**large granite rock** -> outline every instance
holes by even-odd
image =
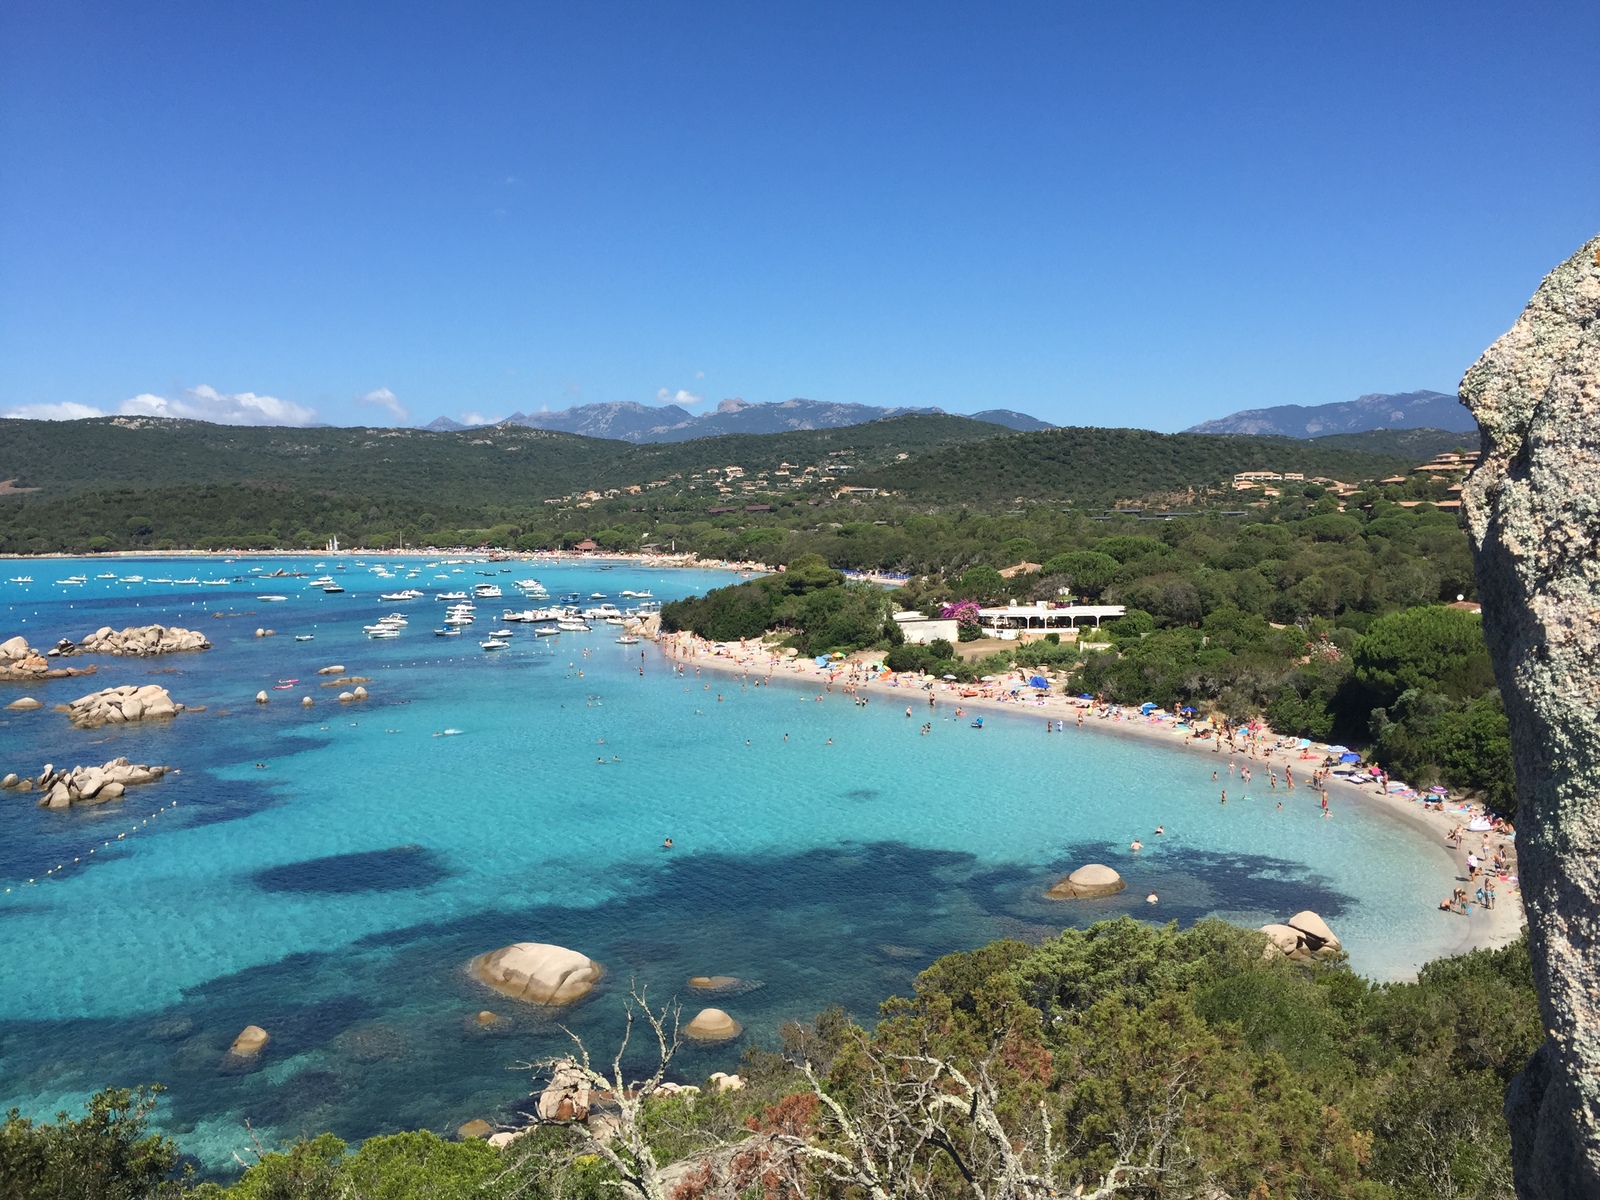
[[[743,1026],[723,1010],[715,1008],[704,1008],[692,1020],[682,1027],[682,1035],[694,1041],[708,1043],[729,1041],[738,1038],[743,1032]]]
[[[1600,236],[1548,275],[1516,323],[1467,371],[1459,395],[1480,423],[1483,459],[1464,485],[1463,506],[1473,547],[1486,636],[1508,715],[1517,777],[1519,871],[1535,972],[1548,1039],[1513,1086],[1507,1102],[1517,1193],[1546,1200],[1600,1196],[1600,989],[1595,947],[1600,944],[1600,646],[1600,312]]]
[[[1088,864],[1079,868],[1047,890],[1046,895],[1054,899],[1096,898],[1123,891],[1127,884],[1115,870],[1103,864]]]
[[[576,951],[550,944],[518,943],[478,956],[468,964],[468,970],[477,979],[505,995],[521,1000],[546,1005],[565,1005],[580,999],[591,991],[603,974],[603,966]]]

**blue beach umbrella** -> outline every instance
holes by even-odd
[[[1039,675],[1033,675],[1029,681],[1029,686],[1034,688],[1047,690],[1050,686],[1048,680]]]
[[[1340,762],[1353,763],[1360,761],[1360,755],[1352,752],[1348,752],[1340,756]]]

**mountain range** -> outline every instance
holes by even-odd
[[[724,399],[714,411],[696,415],[676,404],[653,406],[630,402],[599,403],[575,406],[557,412],[515,413],[500,423],[573,433],[584,436],[637,443],[675,442],[728,434],[760,434],[846,427],[904,415],[952,415],[937,407],[881,407],[857,404],[822,402],[798,398],[782,402],[748,403],[740,399]],[[971,414],[970,419],[1025,432],[1056,428],[1052,424],[1013,410],[993,409]],[[442,416],[423,428],[436,432],[454,432],[472,427]]]
[[[1289,405],[1246,410],[1195,425],[1185,433],[1272,435],[1299,438],[1385,429],[1409,429],[1428,428],[1456,432],[1476,430],[1474,420],[1456,396],[1425,390],[1394,394],[1368,394],[1351,401],[1312,406]]]

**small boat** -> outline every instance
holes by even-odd
[[[199,584],[199,580],[195,577],[191,577],[186,579],[181,579],[172,581],[175,586],[183,585],[186,586],[194,586]]]
[[[204,586],[227,586],[231,581],[227,579],[211,579],[202,582]]]
[[[474,619],[471,615],[452,615],[445,618],[443,623],[447,626],[463,626],[472,624]]]
[[[491,584],[479,584],[474,586],[474,593],[477,598],[500,598],[503,594],[502,590],[499,586]]]
[[[283,595],[262,595],[257,597],[260,601],[267,602],[283,602],[287,600],[287,596]]]
[[[323,587],[322,591],[326,594],[337,594],[345,592],[344,588],[336,584],[331,584]]]
[[[460,636],[461,630],[458,628],[437,628],[433,631],[436,636],[442,636],[451,637]]]
[[[490,638],[508,638],[512,636],[512,631],[508,629],[498,629],[490,633]]]
[[[114,580],[118,577],[113,573],[102,573],[104,574],[97,575],[96,578],[102,580]]]
[[[290,690],[295,684],[289,683],[280,684],[274,685],[273,690]]]
[[[592,599],[604,600],[606,597],[606,593],[598,592],[592,592],[589,598]]]
[[[399,631],[389,627],[382,627],[380,628],[370,628],[366,631],[369,638],[376,639],[390,639],[399,637]]]
[[[649,590],[638,591],[634,590],[624,590],[620,593],[622,597],[641,599],[648,599],[652,597],[652,592]]]
[[[485,650],[496,650],[508,648],[510,643],[502,639],[492,637],[480,643],[480,647]]]
[[[436,600],[449,601],[459,601],[467,599],[467,593],[458,591],[456,592],[447,592],[436,595]]]
[[[543,637],[558,636],[561,631],[559,628],[542,627],[535,630],[536,637]]]
[[[81,576],[72,576],[56,581],[59,585],[82,585],[87,583],[87,577]]]
[[[173,582],[170,578],[164,577],[157,577],[150,580],[150,582],[160,584],[170,584]]]
[[[983,728],[983,718],[980,716],[975,719],[970,723],[972,728],[979,729]]]
[[[564,618],[557,622],[557,628],[564,632],[591,632],[591,627],[581,620]]]
[[[286,679],[281,679],[278,681],[279,685],[286,686],[291,686],[300,682],[299,678],[290,678]]]
[[[314,639],[314,635],[307,634],[305,635],[295,635],[293,639],[297,642],[307,642]]]
[[[8,582],[15,583],[32,583],[34,579],[30,576],[22,576],[18,577],[13,577],[8,580]]]
[[[617,644],[629,645],[638,644],[640,640],[638,637],[628,634],[624,634],[616,639]]]

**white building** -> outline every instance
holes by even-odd
[[[894,618],[908,643],[925,645],[936,639],[942,638],[954,645],[959,639],[958,623],[953,619],[930,618],[918,611],[907,610],[894,613]]]
[[[1057,606],[1041,601],[1029,605],[1009,604],[1005,606],[979,608],[980,619],[985,637],[1014,640],[1031,631],[1037,633],[1078,629],[1081,622],[1091,622],[1097,628],[1103,620],[1119,618],[1127,614],[1124,605],[1075,605]]]

